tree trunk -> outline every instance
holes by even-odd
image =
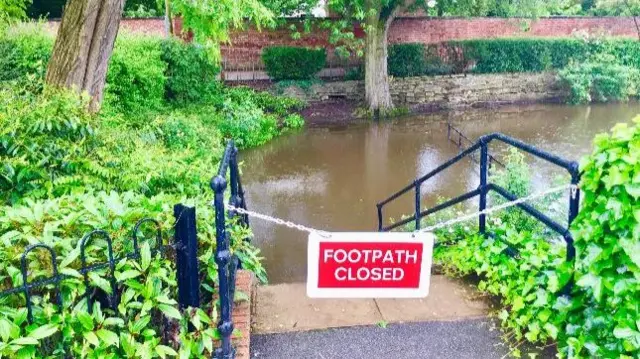
[[[165,28],[167,37],[170,38],[174,36],[175,34],[174,26],[173,21],[171,10],[171,4],[170,0],[165,0]]]
[[[387,34],[389,25],[393,19],[382,21],[379,20],[379,15],[370,15],[366,21],[367,29],[365,43],[365,88],[366,102],[370,110],[373,111],[375,117],[384,114],[393,108],[393,105],[389,89],[389,84],[387,64],[388,49],[387,46]]]
[[[54,86],[72,88],[80,92],[86,92],[91,96],[90,111],[97,112],[100,108],[100,104],[102,100],[108,65],[113,49],[123,11],[125,0],[68,0],[58,32],[51,59],[49,63],[46,78],[47,84]]]

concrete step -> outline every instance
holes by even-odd
[[[431,279],[430,295],[423,299],[313,299],[306,297],[306,283],[281,284],[256,287],[252,319],[252,333],[259,334],[316,330],[329,328],[374,325],[383,322],[389,323],[450,321],[480,319],[485,318],[490,307],[488,302],[470,284],[440,275],[434,275]]]

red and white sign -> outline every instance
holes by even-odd
[[[307,296],[314,298],[414,298],[427,297],[429,288],[434,238],[431,233],[332,233],[328,239],[312,232],[309,237],[308,249]]]

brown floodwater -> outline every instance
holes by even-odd
[[[315,228],[333,231],[375,231],[377,227],[376,203],[457,154],[459,149],[447,139],[447,122],[451,122],[471,139],[493,132],[501,132],[572,160],[577,160],[590,152],[594,135],[608,130],[618,122],[629,122],[640,110],[640,103],[585,106],[544,105],[508,107],[489,110],[474,110],[422,116],[410,116],[383,122],[363,122],[323,128],[312,128],[277,139],[267,145],[251,150],[241,151],[240,158],[243,163],[243,180],[250,209]],[[277,283],[305,281],[306,275],[306,233],[254,219],[251,223],[255,233],[255,243],[262,251],[270,282]],[[421,193],[423,206],[432,206],[444,198],[452,198],[478,186],[477,164],[469,160],[464,160],[423,184]],[[532,165],[532,183],[535,188],[547,187],[564,171],[528,158]],[[384,217],[386,221],[412,212],[413,192],[385,207]],[[504,154],[505,148],[493,145],[489,152],[499,158]]]

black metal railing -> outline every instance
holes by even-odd
[[[457,146],[460,151],[462,151],[466,148],[474,144],[475,142],[468,138],[462,131],[455,127],[449,122],[447,122],[447,139],[452,143]],[[504,169],[505,165],[493,156],[489,155],[488,159],[489,169],[493,168],[494,164]],[[470,157],[474,162],[479,163],[479,159],[472,155]]]
[[[423,218],[472,198],[479,197],[479,211],[485,211],[487,204],[487,194],[492,191],[509,201],[517,200],[517,196],[497,185],[488,182],[489,144],[494,141],[502,142],[566,170],[571,177],[570,183],[574,185],[578,184],[580,177],[578,163],[574,161],[569,161],[550,153],[518,140],[499,133],[493,133],[482,137],[477,141],[464,149],[457,155],[407,186],[377,204],[378,231],[390,231],[411,222],[415,222],[415,228],[420,229],[422,217]],[[480,174],[480,183],[478,188],[442,203],[432,208],[421,210],[421,184],[468,156],[474,155],[479,150]],[[577,188],[569,200],[568,224],[564,226],[535,208],[529,204],[523,203],[517,205],[520,209],[563,237],[567,247],[566,260],[571,261],[575,256],[575,249],[569,228],[579,211],[580,192]],[[415,210],[413,216],[385,226],[383,219],[383,210],[384,206],[413,190],[415,195]],[[487,234],[486,227],[486,215],[481,213],[478,217],[478,227],[480,233]]]
[[[123,246],[132,245],[130,252],[119,255],[114,254],[112,237],[104,230],[94,230],[85,235],[80,241],[80,267],[76,271],[82,275],[86,290],[81,299],[87,301],[87,310],[91,312],[96,299],[116,312],[120,301],[119,290],[115,275],[116,264],[124,259],[141,260],[140,242],[139,237],[144,225],[153,225],[155,233],[155,245],[151,249],[153,253],[161,253],[166,258],[175,259],[177,284],[178,288],[177,301],[181,309],[189,307],[200,307],[200,290],[201,282],[198,263],[198,245],[195,208],[178,204],[174,206],[175,225],[174,243],[163,243],[163,229],[159,222],[151,218],[140,219],[135,225],[131,234],[131,242],[124,241]],[[237,149],[232,141],[226,147],[217,175],[211,181],[211,186],[215,193],[214,205],[215,209],[216,247],[215,259],[218,265],[219,284],[218,291],[220,302],[220,318],[218,325],[220,336],[220,346],[215,350],[214,357],[220,359],[234,359],[235,351],[231,343],[233,324],[231,317],[235,292],[236,273],[240,265],[239,258],[230,252],[230,237],[226,227],[224,197],[227,186],[226,175],[229,171],[230,195],[229,205],[246,209],[244,194],[240,180],[237,158]],[[0,292],[0,299],[13,295],[23,295],[29,323],[33,322],[33,306],[32,299],[34,292],[39,296],[46,292],[52,292],[54,304],[60,312],[66,308],[61,293],[61,287],[64,281],[78,278],[61,273],[56,252],[53,247],[40,243],[26,247],[20,258],[21,285]],[[51,264],[51,275],[41,276],[33,282],[29,282],[29,267],[30,253],[37,250],[45,251]],[[106,262],[88,264],[86,252],[87,248],[98,242],[106,251]],[[90,283],[89,273],[107,269],[107,280],[111,289],[109,294]],[[241,225],[248,226],[248,215],[239,215],[230,210],[229,215],[238,218]]]
[[[156,230],[156,245],[154,252],[164,252],[168,248],[175,248],[176,244],[163,244],[160,224],[155,219],[145,218],[137,222],[132,232],[133,253],[125,254],[115,257],[113,250],[113,241],[107,232],[102,230],[94,230],[85,235],[80,242],[80,258],[81,266],[77,271],[82,275],[86,290],[83,296],[87,301],[87,310],[91,313],[94,301],[99,297],[110,308],[117,312],[119,300],[115,274],[115,264],[123,259],[140,259],[140,251],[138,237],[142,225],[149,223],[153,224]],[[47,286],[54,285],[53,291],[55,292],[54,299],[59,312],[65,309],[60,290],[63,281],[78,278],[60,273],[56,252],[50,245],[40,243],[27,246],[20,257],[20,266],[22,285],[0,292],[0,299],[15,294],[23,294],[27,312],[27,318],[29,322],[33,322],[33,310],[32,295],[34,291],[46,289]],[[37,250],[45,250],[49,257],[51,268],[51,275],[33,282],[29,282],[29,254]],[[87,264],[86,248],[95,238],[101,238],[107,245],[107,262]],[[109,269],[108,282],[112,292],[108,294],[101,289],[90,284],[89,273],[104,269]]]
[[[236,208],[246,209],[246,203],[240,177],[237,158],[238,149],[231,140],[226,147],[217,175],[211,181],[211,187],[215,193],[214,201],[216,234],[216,262],[218,266],[220,306],[220,320],[218,326],[221,339],[221,346],[216,349],[215,356],[219,359],[235,359],[235,349],[232,344],[231,339],[234,327],[232,319],[232,315],[235,291],[236,275],[239,265],[239,260],[237,256],[230,253],[230,236],[226,224],[226,214],[224,198],[227,187],[227,173],[229,177],[229,186],[230,192],[229,205]],[[249,226],[248,216],[239,214],[231,209],[228,214],[232,218],[238,218],[241,225]]]

